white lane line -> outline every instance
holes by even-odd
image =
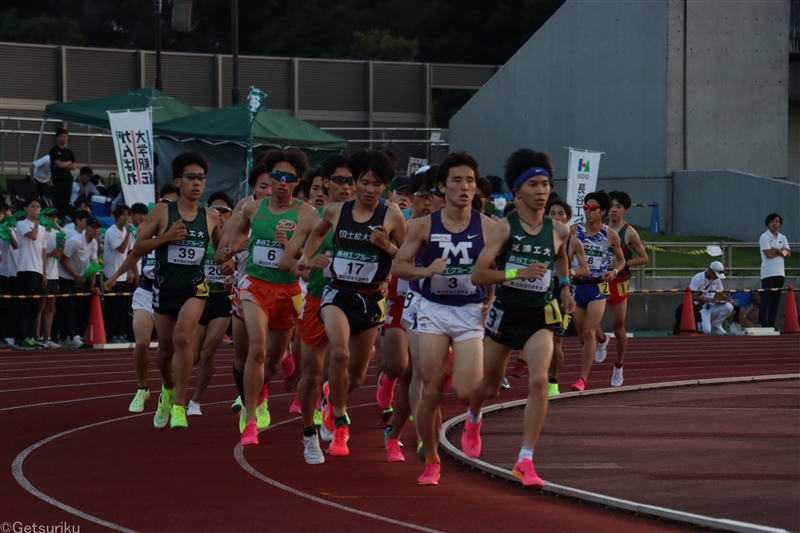
[[[410,523],[397,520],[358,509],[350,507],[309,494],[283,484],[261,473],[251,466],[244,456],[243,447],[240,442],[234,449],[234,457],[241,467],[247,472],[253,476],[279,489],[320,504],[332,507],[347,512],[380,521],[419,531],[430,533],[441,533],[440,531]],[[301,420],[301,417],[296,417],[269,426],[263,432],[284,424]],[[377,405],[373,402],[354,406],[347,407],[350,410],[361,407]]]

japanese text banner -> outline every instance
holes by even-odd
[[[136,203],[143,203],[147,205],[155,199],[155,168],[153,157],[152,108],[140,111],[108,112],[112,133],[119,174],[126,205],[130,206]]]
[[[566,201],[573,209],[573,216],[569,224],[576,224],[585,221],[583,206],[585,195],[595,191],[597,180],[601,153],[574,149],[570,148],[569,157],[569,165],[567,193]]]

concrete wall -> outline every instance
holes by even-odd
[[[768,213],[778,212],[784,221],[780,231],[792,242],[800,242],[800,184],[766,178],[729,170],[681,171],[673,174],[673,198],[672,209],[673,231],[680,235],[718,235],[745,241],[756,241],[765,230],[764,221]]]
[[[565,177],[568,154],[564,147],[571,146],[606,152],[600,163],[599,177],[665,177],[665,170],[668,4],[666,0],[639,2],[578,1],[568,0],[553,16],[450,121],[450,148],[468,150],[477,157],[485,174],[502,175],[504,161],[513,150],[523,146],[545,151],[553,157],[557,176]]]
[[[789,0],[747,0],[723,2],[689,0],[687,5],[686,96],[687,166],[682,169],[697,170],[727,168],[769,177],[787,178],[787,147],[789,83]],[[678,101],[669,100],[668,116],[679,115]],[[669,76],[669,84],[679,86],[681,79]],[[683,36],[670,35],[670,41],[682,40]]]
[[[787,177],[789,181],[796,183],[800,183],[800,101],[789,101],[788,140],[789,147],[788,152],[788,166]]]

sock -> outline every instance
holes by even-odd
[[[549,383],[554,384],[558,384],[558,382],[557,378],[550,378],[549,381]]]
[[[336,416],[334,417],[335,423],[335,428],[338,428],[342,426],[347,427],[348,425],[347,417],[345,416]]]
[[[615,363],[615,367],[618,368],[623,368],[623,364],[619,364]]]
[[[138,390],[142,390],[147,391],[149,390],[148,386],[144,386],[146,387],[138,387]]]
[[[534,449],[530,447],[522,446],[518,457],[518,461],[521,461],[527,459],[532,461],[532,460]]]
[[[243,372],[238,372],[234,365],[232,369],[234,381],[243,405],[245,401],[243,379],[244,381],[244,376]]]
[[[426,456],[425,463],[426,465],[435,463],[438,464],[440,463],[440,459],[437,453],[436,455],[432,456]]]
[[[468,408],[467,415],[467,419],[473,424],[479,424],[482,418],[482,413],[479,413],[476,417]]]
[[[308,428],[304,427],[302,429],[304,437],[312,437],[316,435],[316,429],[314,425],[313,425]]]

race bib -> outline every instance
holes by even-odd
[[[473,265],[456,265],[454,266],[447,266],[444,273],[435,275],[430,280],[430,289],[432,294],[439,295],[472,295],[476,293],[476,288],[471,281],[471,274],[473,269]]]
[[[206,249],[205,247],[195,247],[190,245],[170,244],[168,247],[168,263],[184,265],[198,265],[202,264],[205,255]]]
[[[396,292],[398,296],[405,297],[408,292],[409,286],[409,281],[402,279],[397,279],[397,285]]]
[[[552,278],[552,272],[549,268],[542,279],[517,279],[504,282],[504,286],[510,287],[521,290],[536,292],[549,292]],[[517,269],[522,269],[534,263],[528,263],[523,259],[512,256],[506,263],[504,270]]]
[[[485,328],[495,336],[499,336],[500,325],[504,314],[504,311],[492,305],[489,310],[487,315]]]
[[[253,261],[256,265],[264,267],[277,269],[278,265],[283,253],[283,249],[279,247],[273,247],[256,245],[254,248]]]
[[[212,259],[206,259],[204,264],[205,276],[209,283],[223,283],[227,276],[223,275],[220,270],[216,262]]]
[[[334,272],[339,280],[361,283],[372,283],[378,271],[378,266],[377,254],[358,252],[343,250],[337,250],[336,255],[332,263]]]

